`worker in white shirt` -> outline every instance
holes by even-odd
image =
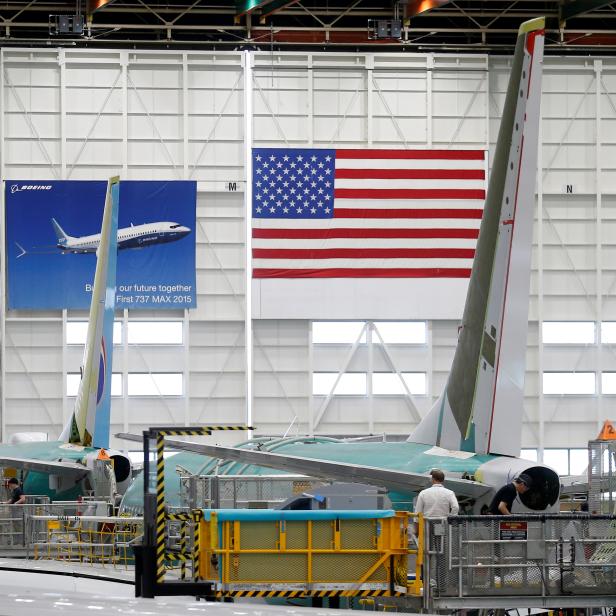
[[[446,517],[450,515],[457,515],[459,511],[459,505],[454,492],[444,487],[443,484],[445,477],[444,472],[439,469],[432,469],[430,472],[432,486],[420,492],[416,500],[414,510],[415,513],[423,513],[424,517]]]

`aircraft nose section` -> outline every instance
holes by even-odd
[[[178,231],[184,235],[186,235],[190,233],[191,231],[190,227],[182,226],[179,229],[178,227]]]

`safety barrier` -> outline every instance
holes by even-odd
[[[445,520],[426,520],[426,543],[425,604],[428,609],[459,607],[473,607],[509,605],[528,606],[537,605],[566,607],[576,605],[572,598],[576,597],[579,605],[613,605],[616,598],[616,517],[583,514],[561,514],[526,516],[468,516],[452,517]]]
[[[108,502],[98,501],[57,501],[50,504],[48,496],[28,495],[26,503],[18,505],[0,504],[0,550],[7,552],[27,550],[31,546],[33,534],[38,531],[33,520],[34,516],[41,515],[72,516],[84,513],[98,513],[107,514],[109,507]]]
[[[143,518],[124,518],[106,516],[32,515],[33,531],[31,545],[33,559],[42,559],[57,560],[128,568],[134,561],[132,545],[143,536]]]
[[[190,510],[198,508],[225,509],[258,508],[274,508],[282,503],[292,496],[312,491],[323,485],[323,481],[299,475],[189,475],[180,473],[181,489],[181,501]]]
[[[353,511],[205,510],[200,524],[199,557],[199,578],[212,583],[218,597],[312,597],[401,596],[407,594],[408,546],[408,526],[411,513],[389,511]],[[417,551],[417,574],[421,569],[421,551]],[[416,575],[416,582],[420,585],[420,575]]]

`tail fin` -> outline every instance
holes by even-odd
[[[408,440],[468,451],[518,456],[520,448],[528,316],[529,290],[542,66],[544,38],[544,18],[527,21],[520,27],[475,256],[468,290],[459,339],[445,391]]]
[[[67,243],[67,240],[71,238],[62,228],[55,218],[50,219],[56,235],[58,244],[62,245]]]
[[[115,303],[118,210],[119,204],[119,177],[109,179],[108,185],[97,260],[81,379],[72,416],[60,436],[61,440],[80,445],[107,448],[109,443],[111,388],[113,341],[113,326]]]

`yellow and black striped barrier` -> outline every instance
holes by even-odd
[[[338,597],[382,597],[405,596],[404,592],[392,592],[388,590],[323,590],[308,592],[301,590],[249,590],[227,591],[219,591],[215,594],[217,598],[231,597],[236,598],[272,598],[276,597],[295,598],[315,598]]]
[[[200,579],[215,584],[215,596],[221,598],[287,598],[398,597],[414,593],[407,584],[408,557],[411,552],[408,546],[408,526],[414,514],[391,511],[349,511],[205,510],[200,525]]]
[[[165,436],[198,436],[209,435],[215,431],[229,431],[252,430],[251,426],[237,425],[208,425],[206,426],[179,428],[171,427],[151,428],[149,432],[151,437],[156,440],[156,521],[155,525],[156,563],[156,583],[163,583],[165,575],[165,561],[169,553],[165,552],[166,542],[166,527],[167,521],[178,521],[182,522],[195,521],[195,514],[167,514],[165,500],[165,473],[164,456]],[[185,576],[185,566],[184,562],[186,543],[185,528],[181,537],[181,547],[180,551],[182,558],[174,558],[182,562],[182,580]],[[193,568],[198,565],[198,558],[193,555],[185,559],[193,562]],[[195,543],[197,543],[198,535],[198,530],[196,530]],[[193,574],[194,580],[199,577]],[[194,525],[198,528],[198,522]],[[174,557],[180,554],[174,553]]]
[[[192,562],[193,580],[195,582],[199,579],[200,553],[200,530],[203,513],[199,508],[192,511],[193,527],[193,543]]]

